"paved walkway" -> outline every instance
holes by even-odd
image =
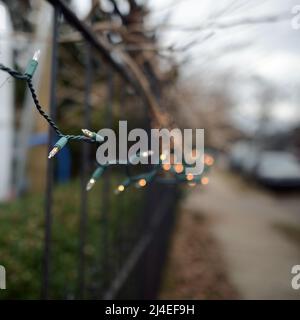
[[[293,290],[291,286],[291,269],[293,265],[300,264],[300,195],[274,195],[273,193],[250,186],[237,176],[215,170],[212,174],[210,179],[211,183],[202,190],[196,189],[188,195],[184,207],[191,210],[204,214],[209,218],[212,232],[221,247],[226,267],[229,272],[229,278],[236,287],[242,298],[247,299],[300,299],[300,291]]]

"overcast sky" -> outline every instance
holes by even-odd
[[[165,45],[174,43],[183,44],[193,39],[204,37],[213,31],[214,35],[188,52],[190,59],[189,68],[184,68],[188,75],[209,77],[209,74],[228,72],[235,74],[234,88],[239,103],[238,114],[242,117],[241,121],[248,119],[255,118],[260,107],[256,100],[257,93],[260,89],[256,82],[250,79],[258,77],[275,86],[279,95],[285,97],[274,103],[272,115],[276,121],[299,122],[300,116],[298,104],[300,83],[299,79],[300,71],[300,31],[292,28],[291,21],[293,17],[292,10],[300,1],[294,0],[221,0],[217,1],[203,0],[186,0],[182,1],[162,0],[149,0],[149,5],[153,8],[152,21],[156,23],[164,20],[169,13],[168,23],[185,26],[196,26],[204,24],[208,21],[214,21],[227,24],[232,21],[242,20],[248,17],[253,18],[277,15],[286,15],[287,18],[275,23],[243,25],[230,28],[220,29],[209,28],[205,31],[196,33],[188,32],[164,32],[163,41]]]
[[[192,52],[195,58],[193,69],[195,65],[203,66],[203,58],[211,56],[211,60],[205,59],[206,64],[228,67],[244,67],[241,71],[246,72],[256,69],[258,73],[274,80],[281,80],[288,70],[290,76],[298,78],[296,72],[291,72],[295,67],[300,68],[299,60],[300,44],[299,38],[300,30],[293,30],[291,26],[291,20],[287,19],[279,23],[245,25],[224,29],[216,29],[210,28],[206,31],[194,33],[190,32],[165,32],[164,43],[185,43],[189,40],[204,37],[211,32],[216,33],[213,37],[196,47]],[[203,0],[191,0],[175,1],[178,5],[169,6],[175,0],[149,0],[149,5],[153,8],[152,21],[162,21],[168,12],[170,14],[169,23],[177,25],[190,27],[204,24],[208,21],[225,22],[242,20],[246,17],[255,18],[266,16],[285,14],[292,19],[291,9],[296,5],[298,0],[221,0],[217,1]],[[223,50],[231,46],[239,48],[242,44],[244,49],[237,50],[222,54]],[[238,61],[234,58],[239,57]]]
[[[252,79],[259,77],[276,88],[279,95],[285,97],[274,103],[272,114],[275,120],[294,122],[300,120],[300,114],[298,106],[300,82],[299,76],[300,72],[300,30],[294,30],[291,25],[292,13],[292,8],[299,4],[300,0],[220,0],[216,1],[206,0],[147,0],[152,12],[148,23],[156,25],[167,20],[167,24],[186,27],[202,26],[212,21],[217,23],[226,24],[246,18],[257,18],[267,16],[284,15],[288,18],[280,22],[260,24],[248,24],[227,28],[216,28],[209,26],[198,32],[185,32],[166,29],[161,35],[161,46],[173,45],[180,47],[194,40],[199,40],[199,44],[184,54],[179,54],[178,59],[186,59],[190,62],[184,66],[184,76],[188,78],[205,77],[206,81],[213,81],[212,74],[225,72],[235,75],[233,85],[238,103],[238,114],[245,118],[255,118],[260,107],[256,99],[257,94],[260,89],[259,84]],[[89,1],[76,1],[83,12]],[[200,40],[209,36],[209,38],[200,44]],[[122,0],[118,1],[122,5]]]

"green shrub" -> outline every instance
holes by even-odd
[[[13,202],[0,205],[0,263],[6,268],[7,278],[7,290],[0,290],[0,299],[39,299],[41,290],[42,270],[42,262],[44,243],[44,194],[34,194],[25,196]],[[78,272],[79,242],[80,196],[80,186],[78,180],[73,182],[55,187],[53,198],[53,217],[51,263],[51,276],[50,297],[56,299],[76,297]],[[103,180],[98,182],[88,196],[88,213],[87,240],[85,249],[88,285],[99,282],[100,275],[94,270],[101,270],[105,249],[113,260],[115,252],[114,248],[118,243],[118,228],[121,218],[124,230],[129,228],[140,212],[143,198],[143,191],[129,190],[117,197],[111,190],[108,194],[109,209],[107,221],[104,223],[105,214],[103,210]],[[112,188],[120,181],[120,177],[114,177],[111,182]],[[107,248],[103,248],[103,238],[106,233],[106,244]],[[101,277],[110,276],[101,274]]]

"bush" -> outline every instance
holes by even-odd
[[[35,299],[40,298],[42,274],[42,262],[44,239],[44,194],[31,194],[10,203],[0,205],[0,263],[6,268],[7,278],[7,290],[0,290],[0,299]],[[76,297],[78,270],[79,244],[80,194],[80,187],[78,181],[73,182],[55,187],[53,198],[53,218],[51,264],[51,298],[59,299]],[[115,252],[114,247],[119,240],[116,236],[119,220],[122,219],[123,228],[128,229],[133,221],[139,213],[143,198],[143,191],[129,190],[123,195],[117,196],[112,192],[108,193],[110,207],[109,216],[107,223],[103,223],[102,193],[104,192],[104,181],[97,183],[88,196],[88,213],[87,240],[85,249],[87,270],[87,280],[90,285],[99,282],[99,272],[103,258],[103,240],[104,228],[106,228],[109,248],[105,248],[114,259]],[[112,186],[116,186],[120,178],[114,177],[111,182]]]

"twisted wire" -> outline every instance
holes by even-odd
[[[14,78],[20,80],[26,81],[28,87],[35,106],[40,115],[44,118],[53,129],[59,137],[64,137],[69,140],[78,141],[82,141],[90,143],[97,143],[96,141],[87,137],[83,135],[67,135],[63,134],[54,120],[44,111],[42,106],[41,106],[38,98],[32,81],[32,77],[26,74],[23,74],[4,65],[0,63],[0,70],[4,71]],[[140,175],[132,176],[129,170],[128,165],[126,165],[126,174],[128,179],[130,179],[130,183],[134,182],[141,178],[144,174]],[[155,179],[161,164],[150,172],[151,177],[149,178],[149,182]],[[175,174],[175,179],[170,181],[166,180],[165,182],[169,183],[180,182],[180,177]],[[162,182],[163,180],[161,178],[156,181]],[[146,174],[149,175],[149,172]]]
[[[9,74],[13,77],[17,79],[23,80],[27,80],[28,76],[21,73],[17,71],[5,66],[2,64],[0,64],[0,69]]]
[[[69,140],[78,141],[82,141],[92,143],[96,142],[82,135],[66,135],[62,133],[58,126],[48,113],[44,111],[42,106],[41,106],[39,101],[32,81],[32,77],[28,75],[24,74],[21,73],[6,66],[2,64],[0,64],[0,70],[1,70],[7,73],[14,78],[20,80],[26,81],[28,87],[32,97],[35,106],[37,110],[40,114],[48,123],[53,129],[59,137],[65,137]]]

